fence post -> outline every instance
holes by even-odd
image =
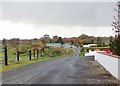
[[[31,50],[29,50],[29,60],[31,60]]]
[[[6,67],[8,65],[8,61],[7,52],[7,47],[4,47],[4,53],[5,63]]]
[[[35,49],[33,49],[33,54],[35,59]]]
[[[42,57],[42,49],[40,49],[40,57]]]
[[[39,49],[37,49],[37,60],[39,57]]]
[[[19,61],[19,50],[17,50],[17,61]]]
[[[44,52],[44,48],[42,48],[43,54]]]
[[[3,39],[2,41],[4,52],[5,65],[7,66],[8,65],[8,61],[7,52],[7,46],[6,39]]]

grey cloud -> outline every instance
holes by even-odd
[[[40,24],[44,24],[51,25],[49,24],[58,25],[74,25],[91,26],[110,26],[111,22],[113,21],[113,17],[115,14],[114,10],[115,6],[115,3],[113,2],[84,2],[86,3],[80,2],[3,2],[2,5],[2,19],[5,20],[10,20],[13,22],[26,22],[33,23],[38,25]]]

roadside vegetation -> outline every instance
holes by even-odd
[[[108,46],[110,42],[109,41],[109,37],[99,37],[89,36],[85,34],[80,35],[79,37],[63,38],[56,35],[51,38],[50,39],[49,35],[45,34],[44,36],[39,39],[36,38],[32,39],[24,39],[14,38],[7,40],[6,41],[7,47],[8,65],[9,66],[4,65],[5,61],[3,57],[4,57],[4,53],[2,48],[1,47],[0,57],[1,55],[0,61],[0,65],[2,65],[2,69],[1,67],[0,71],[4,71],[9,70],[13,68],[20,67],[26,65],[31,64],[35,62],[39,62],[45,60],[49,60],[57,58],[64,57],[72,56],[74,52],[77,47],[77,46],[81,46],[81,49],[80,56],[84,56],[86,52],[88,52],[90,50],[95,51],[93,50],[97,49],[103,50],[109,47],[105,47],[103,46]],[[83,45],[87,45],[88,44],[96,44],[99,46],[95,47],[83,48]],[[57,46],[47,46],[50,44],[57,44]],[[17,50],[19,53],[19,61],[17,61],[17,57],[18,55]],[[3,39],[1,44],[4,45]],[[30,58],[30,51],[31,53],[31,61]]]
[[[104,46],[99,47],[95,46],[97,47],[81,47],[80,57],[81,56],[85,56],[85,53],[89,52],[89,50],[92,51],[98,50],[103,51],[106,49],[109,49],[110,47],[111,46],[106,46],[102,47]]]
[[[0,72],[9,70],[15,68],[24,66],[30,64],[37,62],[45,61],[46,60],[50,60],[62,57],[65,57],[72,56],[75,50],[75,48],[65,48],[51,47],[45,47],[44,49],[44,53],[43,51],[41,57],[39,53],[39,55],[37,58],[37,54],[36,52],[34,56],[34,53],[32,53],[31,58],[31,60],[29,60],[29,52],[28,52],[30,48],[25,47],[21,50],[19,58],[21,60],[17,61],[17,49],[16,47],[8,46],[8,66],[5,66],[4,64],[4,60],[3,55],[1,59],[2,61],[2,69],[1,67]],[[2,55],[3,53],[1,52],[0,54]]]
[[[111,38],[110,43],[110,48],[113,54],[116,55],[120,56],[120,12],[119,14],[120,6],[120,1],[118,1],[116,5],[116,9],[114,10],[118,10],[117,13],[119,15],[115,15],[114,17],[114,21],[112,23],[113,29],[115,33],[115,38],[113,38],[115,39]]]

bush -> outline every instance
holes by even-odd
[[[111,40],[110,47],[110,48],[114,55],[115,54],[119,56],[120,56],[120,41],[116,39],[112,41]]]
[[[94,51],[96,49],[100,49],[98,50],[102,51],[109,48],[110,47],[88,47],[86,48],[81,48],[81,52],[85,52],[83,53],[88,52],[90,51],[88,50]]]
[[[81,52],[84,52],[85,48],[81,48]]]

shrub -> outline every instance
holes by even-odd
[[[113,53],[114,54],[119,55],[120,57],[120,41],[116,39],[113,39],[115,40],[111,41],[110,45],[110,49]]]
[[[117,7],[118,8],[114,10],[117,10],[118,15],[116,16],[114,16],[114,21],[112,23],[113,29],[115,33],[115,39],[111,41],[111,44],[110,44],[112,52],[115,54],[116,54],[120,56],[120,20],[119,22],[120,18],[120,12],[119,14],[120,6],[120,1],[118,1],[116,5]]]

